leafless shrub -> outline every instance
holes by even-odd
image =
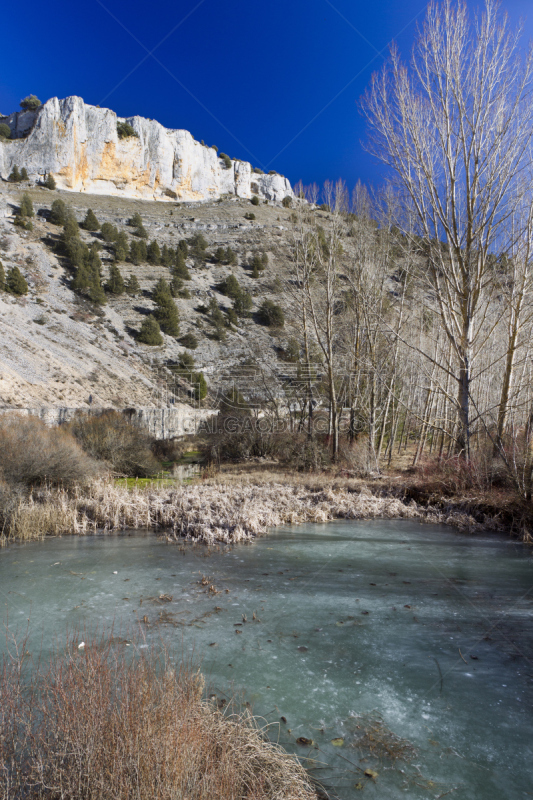
[[[202,699],[204,682],[201,674],[188,663],[175,667],[162,652],[145,655],[138,649],[133,658],[127,658],[124,640],[99,637],[78,648],[79,638],[73,636],[64,651],[53,656],[49,665],[31,670],[25,649],[11,642],[11,658],[0,667],[0,800],[19,798],[61,798],[65,800],[133,800],[137,798],[168,800],[183,797],[205,800],[213,798],[263,800],[310,800],[316,796],[298,760],[267,740],[264,732],[249,714],[224,714],[212,703]]]
[[[7,482],[23,484],[27,486],[45,484],[43,483],[70,485],[77,483],[83,483],[96,476],[100,470],[96,462],[84,452],[74,438],[62,428],[49,428],[36,417],[12,414],[0,416],[0,473]]]
[[[277,432],[274,426],[259,424],[257,419],[242,416],[233,418],[221,416],[219,420],[220,432],[209,437],[204,450],[206,461],[217,463],[236,461],[254,457],[275,459],[284,466],[301,471],[314,471],[322,469],[331,463],[328,445],[324,437],[308,437],[306,433],[292,432]]]
[[[237,410],[234,415],[221,413],[217,419],[218,427],[218,432],[209,436],[204,447],[204,453],[207,461],[217,463],[240,460],[252,457],[265,457],[274,455],[276,448],[276,436],[268,430],[262,430],[256,418]]]
[[[187,443],[178,439],[164,439],[154,441],[151,446],[151,450],[155,457],[161,461],[178,461],[187,451]]]
[[[358,477],[365,477],[376,471],[376,456],[370,452],[368,438],[364,440],[359,440],[352,443],[346,442],[342,442],[339,449],[339,464],[343,466]]]
[[[417,471],[427,490],[449,495],[459,494],[472,489],[479,491],[487,491],[491,488],[494,478],[494,464],[490,451],[487,449],[474,451],[468,461],[463,455],[437,458],[425,458],[421,460]]]
[[[281,463],[297,470],[311,472],[323,469],[331,463],[331,459],[328,444],[326,437],[316,437],[309,438],[306,433],[288,434],[278,435],[275,441],[275,451]]]
[[[147,477],[157,472],[159,464],[151,449],[152,440],[150,436],[130,423],[123,414],[110,410],[95,416],[81,414],[66,426],[69,431],[78,441],[84,450],[92,457],[105,462],[114,470],[120,473],[137,477]]]

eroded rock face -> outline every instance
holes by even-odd
[[[193,201],[214,200],[226,193],[249,199],[255,194],[262,198],[278,202],[293,194],[289,181],[280,175],[261,175],[252,172],[249,162],[232,161],[231,168],[227,169],[215,150],[196,141],[187,130],[168,130],[155,121],[136,116],[125,120],[118,117],[113,111],[85,104],[82,98],[73,96],[62,100],[53,97],[37,110],[16,112],[3,120],[10,126],[14,139],[0,144],[0,176],[6,180],[15,164],[20,168],[25,167],[30,178],[36,181],[51,172],[59,188],[66,190],[147,199]],[[127,121],[138,135],[119,140],[117,132],[117,121]]]

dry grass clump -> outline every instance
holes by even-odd
[[[75,439],[62,428],[48,428],[38,417],[18,415],[0,416],[0,476],[9,482],[28,486],[46,483],[68,485],[79,484],[93,478],[101,471],[99,465],[88,455],[82,449]]]
[[[71,638],[65,651],[55,655],[48,666],[31,673],[23,646],[0,668],[0,800],[20,798],[60,798],[64,800],[210,800],[217,798],[228,800],[310,800],[316,796],[298,760],[270,742],[249,713],[225,715],[214,704],[202,699],[204,681],[200,673],[184,664],[176,671],[164,654],[144,656],[119,649],[125,640],[95,640],[78,649],[76,638]]]
[[[421,514],[414,504],[407,505],[396,499],[376,497],[366,492],[352,493],[342,489],[325,489],[314,491],[301,486],[281,485],[276,483],[259,485],[242,483],[234,485],[218,484],[196,484],[175,489],[169,488],[126,490],[105,481],[94,482],[90,490],[74,500],[81,527],[94,526],[105,529],[138,528],[144,527],[164,529],[179,537],[208,542],[220,541],[230,543],[244,541],[267,532],[270,527],[309,522],[325,522],[337,518],[352,519],[416,517]]]
[[[8,539],[27,540],[41,539],[47,536],[58,536],[71,533],[87,533],[89,529],[94,530],[94,526],[90,526],[89,520],[79,515],[70,495],[66,490],[49,488],[41,490],[34,490],[28,493],[22,493],[11,490],[7,495],[11,498],[3,504],[0,496],[0,544]]]
[[[216,542],[233,543],[245,541],[266,533],[270,527],[313,522],[322,523],[336,519],[408,518],[454,525],[465,530],[479,530],[488,526],[487,520],[482,526],[467,512],[418,506],[414,501],[405,502],[392,496],[375,496],[363,487],[355,490],[339,481],[326,488],[296,484],[271,482],[259,483],[241,481],[221,483],[213,482],[175,487],[146,487],[129,489],[117,486],[110,480],[100,479],[85,488],[63,489],[43,488],[19,499],[4,525],[4,535],[14,538],[40,538],[48,534],[83,534],[96,529],[111,530],[143,528],[164,530],[175,539],[184,538],[211,543]]]

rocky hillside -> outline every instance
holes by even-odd
[[[199,204],[173,204],[48,190],[34,187],[31,180],[17,184],[0,182],[0,259],[6,271],[17,265],[29,283],[29,294],[19,297],[0,291],[0,407],[87,407],[91,397],[94,405],[122,407],[166,406],[170,398],[187,402],[187,391],[168,367],[178,362],[183,352],[192,355],[208,381],[210,392],[204,404],[215,405],[220,388],[229,386],[238,372],[240,388],[248,386],[249,395],[264,389],[264,374],[280,384],[289,365],[278,357],[289,344],[291,310],[283,295],[283,283],[287,276],[292,233],[291,210],[271,202],[258,205],[237,197]],[[135,212],[140,213],[150,241],[176,248],[179,241],[201,233],[208,245],[205,259],[186,258],[191,279],[184,282],[189,297],[176,297],[180,318],[180,338],[163,335],[164,343],[159,348],[138,343],[136,336],[144,319],[155,306],[150,295],[158,278],[172,279],[169,267],[124,262],[119,265],[125,281],[134,273],[141,287],[138,296],[110,295],[103,306],[94,305],[71,289],[72,270],[55,249],[62,229],[48,220],[51,204],[59,197],[69,204],[80,223],[90,206],[101,223],[109,222],[133,240],[133,229],[126,224]],[[206,310],[213,298],[223,314],[233,301],[220,291],[220,283],[232,273],[254,302],[248,317],[226,326],[220,339]],[[282,305],[286,315],[285,328],[270,328],[260,324],[256,312],[265,298]],[[14,225],[15,213],[24,190],[31,196],[35,211],[32,232]],[[104,281],[108,276],[113,250],[103,242],[101,233],[81,230],[80,235],[85,243],[99,242]],[[251,263],[256,253],[267,253],[268,265],[257,278],[252,277]],[[212,258],[218,247],[231,247],[236,257],[233,265],[221,263]],[[193,334],[199,345],[192,351],[179,341],[184,334]],[[245,219],[253,212],[255,220]]]
[[[187,130],[168,130],[155,121],[136,116],[127,119],[119,118],[112,110],[88,105],[81,98],[73,96],[64,99],[52,98],[36,110],[24,110],[0,118],[11,129],[11,139],[0,141],[0,177],[5,180],[15,165],[25,168],[32,182],[40,182],[47,174],[52,174],[59,188],[70,191],[167,201],[198,201],[215,200],[224,195],[231,195],[249,199],[255,194],[260,198],[278,202],[293,194],[289,180],[275,173],[266,175],[246,161],[219,156],[216,148],[199,143]],[[121,137],[116,126],[121,123]]]

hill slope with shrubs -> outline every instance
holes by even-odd
[[[200,205],[159,203],[59,192],[21,182],[0,184],[0,334],[4,346],[0,355],[0,406],[125,407],[160,406],[173,394],[175,402],[193,403],[216,404],[220,388],[230,386],[235,369],[271,375],[275,383],[285,366],[278,356],[289,348],[290,328],[284,324],[288,309],[284,307],[283,283],[289,264],[292,235],[291,210],[273,202],[255,206],[255,222],[247,219],[250,201],[234,198]],[[187,374],[176,368],[185,354],[189,357]]]

